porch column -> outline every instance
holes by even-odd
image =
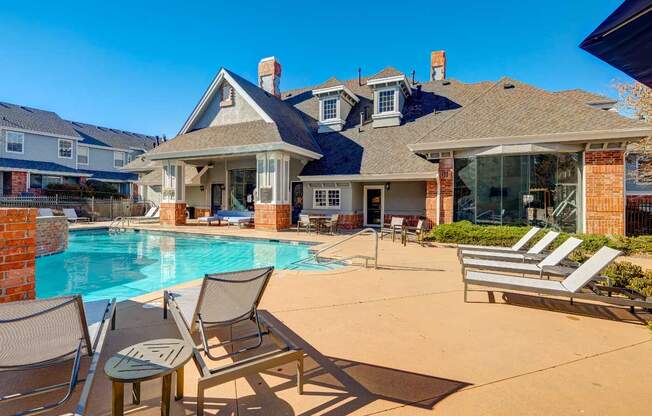
[[[438,188],[436,180],[430,180],[426,182],[425,206],[427,226],[431,228],[438,224],[438,220],[437,216],[438,208],[437,206],[438,202]]]
[[[266,152],[256,154],[257,164],[257,191],[255,197],[255,229],[280,231],[288,228],[291,223],[290,192],[290,175],[289,171],[290,161],[290,156],[282,152]]]
[[[163,167],[162,184],[162,190],[160,210],[160,223],[163,225],[170,225],[174,226],[186,224],[185,180],[184,173],[184,164],[180,161],[166,161]]]
[[[453,223],[453,197],[454,175],[454,158],[445,158],[439,160],[438,174],[439,188],[439,224]]]
[[[609,151],[588,151],[584,153],[584,167],[585,217],[585,233],[608,234],[625,234],[625,179],[624,150],[611,150]]]

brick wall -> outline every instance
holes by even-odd
[[[0,208],[0,303],[35,298],[35,276],[36,232],[36,218],[37,208]]]
[[[15,172],[11,172],[10,189],[10,195],[18,195],[22,192],[26,192],[27,190],[28,179],[27,176],[28,176],[27,172],[19,172],[13,171]]]
[[[586,233],[609,234],[625,234],[624,206],[625,200],[624,177],[625,171],[623,151],[600,151],[596,152],[585,152],[584,157],[585,192],[586,206]]]
[[[423,217],[419,215],[401,215],[385,214],[384,217],[384,223],[387,224],[391,223],[392,216],[393,217],[399,217],[404,218],[405,224],[409,226],[415,226],[419,223],[417,222]]]
[[[437,181],[426,181],[426,192],[425,199],[426,197],[425,205],[427,225],[428,228],[431,228],[437,224]]]
[[[173,203],[168,202],[160,204],[160,225],[170,225],[174,226],[186,224],[186,203],[180,202]]]
[[[38,217],[36,221],[36,256],[40,256],[58,253],[66,250],[68,245],[68,226],[66,218],[63,216],[56,216],[54,217]]]
[[[291,223],[291,209],[289,204],[255,204],[255,214],[254,223],[256,229],[269,230],[277,231],[289,228]]]
[[[340,228],[349,230],[358,229],[363,227],[363,214],[340,214],[338,218],[338,224]]]
[[[454,182],[453,184],[454,172],[454,158],[448,158],[446,159],[440,159],[438,171],[439,176],[440,210],[439,214],[440,216],[440,223],[444,224],[453,222],[453,190]]]

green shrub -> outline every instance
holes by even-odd
[[[617,262],[619,263],[614,263],[605,269],[604,274],[609,277],[612,285],[625,288],[629,285],[631,280],[643,278],[645,274],[642,267],[628,262]]]

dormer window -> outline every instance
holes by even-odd
[[[381,113],[394,112],[395,110],[395,89],[389,90],[378,91],[378,102],[377,113]]]
[[[326,99],[322,101],[322,112],[323,116],[322,120],[329,120],[338,119],[337,112],[337,108],[338,100],[336,97],[331,99]]]
[[[359,100],[357,96],[349,89],[333,77],[321,87],[312,91],[313,95],[319,99],[319,115],[318,132],[323,133],[341,131],[352,108]]]

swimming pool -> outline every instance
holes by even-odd
[[[121,233],[110,233],[106,230],[75,231],[70,233],[68,249],[63,253],[37,258],[36,263],[36,296],[40,298],[80,293],[88,300],[116,297],[122,300],[201,277],[205,274],[268,266],[274,266],[278,269],[312,269],[319,266],[307,264],[292,264],[308,257],[310,244],[302,243],[220,237],[168,232],[132,231]]]

